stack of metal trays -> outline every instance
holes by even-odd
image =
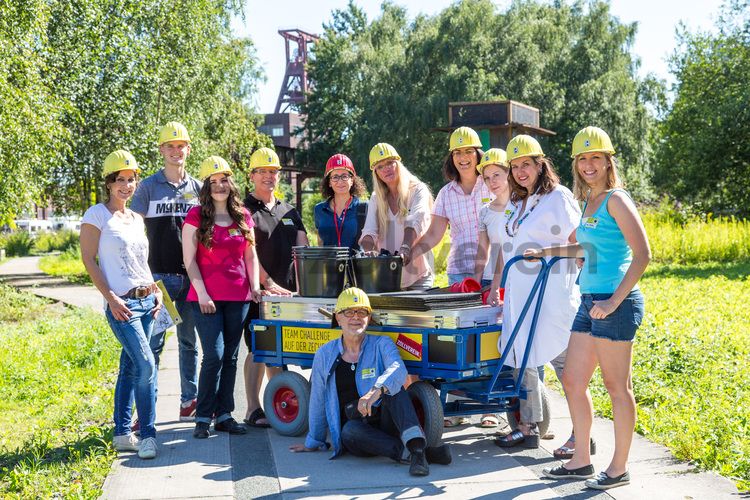
[[[371,294],[370,299],[373,310],[373,323],[385,326],[399,327],[460,329],[494,325],[502,320],[502,308],[481,305],[481,300],[470,296],[480,294],[440,294],[444,297],[448,295],[461,296],[465,298],[455,297],[452,302],[445,302],[441,308],[433,299],[422,294],[423,301],[415,300],[414,294],[391,293],[393,294]],[[316,323],[330,323],[329,319],[318,311],[319,307],[332,313],[336,302],[336,298],[264,296],[260,308],[261,318],[267,320],[297,321]],[[406,295],[413,300],[404,301]],[[399,304],[399,309],[393,306]]]
[[[392,293],[368,294],[373,309],[393,309],[398,310],[421,311],[456,309],[460,309],[468,307],[482,306],[482,299],[480,293],[436,293],[414,292],[390,292]]]

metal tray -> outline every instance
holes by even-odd
[[[289,297],[281,296],[263,296],[260,308],[260,318],[269,320],[301,321],[330,323],[331,320],[326,317],[317,310],[322,307],[332,314],[335,308],[336,298],[312,297],[305,297],[293,296]]]

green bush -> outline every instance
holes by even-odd
[[[40,253],[46,253],[54,251],[65,251],[78,245],[79,237],[77,232],[70,230],[63,230],[55,232],[47,232],[39,234],[35,239],[34,244],[34,250]]]
[[[31,235],[25,231],[15,231],[2,236],[0,236],[0,248],[4,248],[8,257],[17,256],[25,256],[29,255],[34,245],[34,241]]]
[[[85,283],[91,283],[90,277],[86,271],[81,259],[80,248],[78,245],[74,245],[58,255],[51,255],[43,257],[40,261],[39,266],[42,271],[49,275],[62,277],[74,283],[82,284]]]

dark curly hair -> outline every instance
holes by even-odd
[[[200,213],[201,215],[200,226],[197,231],[198,241],[205,247],[210,249],[214,228],[215,207],[211,195],[211,188],[209,179],[206,179],[199,193],[199,198],[201,209]],[[255,244],[251,234],[250,229],[245,219],[244,210],[244,206],[240,198],[239,191],[232,179],[231,175],[226,175],[230,189],[230,193],[227,202],[227,210],[231,218],[237,225],[240,231],[244,237],[251,245]]]
[[[442,172],[445,180],[449,182],[452,181],[457,181],[460,179],[460,175],[454,163],[453,158],[453,152],[449,151],[443,162]],[[477,159],[477,164],[481,163],[484,151],[479,148],[475,148]]]
[[[531,193],[525,188],[519,185],[514,178],[512,164],[508,180],[511,193],[510,200],[514,203],[524,199],[533,193],[544,194],[551,193],[560,182],[552,161],[550,158],[539,156],[533,156],[534,163],[538,166],[541,165],[542,169],[540,174]]]
[[[353,177],[353,183],[349,192],[351,196],[361,198],[367,194],[367,188],[362,178],[354,174]],[[320,189],[321,193],[325,199],[329,199],[333,197],[335,193],[330,185],[329,179],[331,174],[331,171],[324,178],[320,185]]]

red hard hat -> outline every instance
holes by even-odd
[[[328,176],[331,171],[335,169],[344,169],[348,171],[353,175],[356,175],[356,170],[355,172],[354,166],[350,158],[343,154],[335,154],[329,158],[326,164],[325,172],[324,176]]]

